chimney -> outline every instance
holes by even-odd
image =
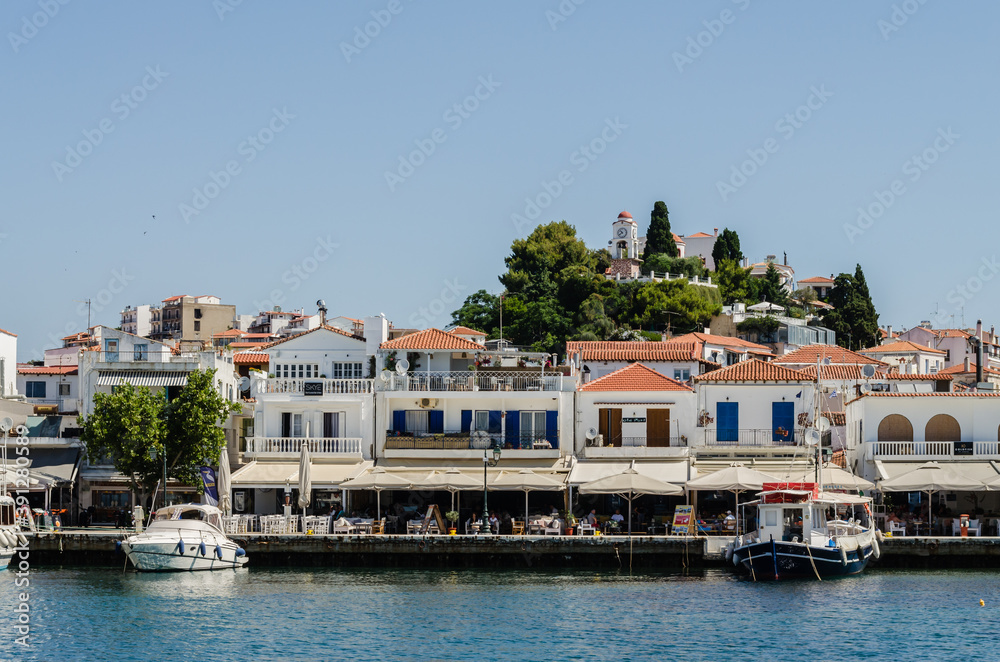
[[[718,237],[718,228],[714,228],[714,236]]]
[[[371,356],[375,356],[381,344],[388,340],[388,323],[383,313],[379,315],[365,318],[364,323],[364,332],[366,343],[366,355]]]
[[[971,369],[970,364],[970,360],[969,356],[964,357],[963,368],[963,372],[965,373],[969,373]]]
[[[892,325],[888,325],[886,328],[887,334],[887,341],[891,341],[892,335]]]

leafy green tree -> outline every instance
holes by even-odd
[[[147,387],[134,387],[130,384],[124,384],[116,389],[113,394],[95,393],[93,400],[93,413],[88,416],[79,415],[78,423],[82,429],[80,437],[92,462],[102,457],[110,457],[116,470],[128,479],[131,489],[140,494],[144,504],[148,494],[162,475],[162,459],[152,460],[149,456],[149,448],[162,449],[166,438],[166,427],[163,415],[164,403],[162,396],[152,394]]]
[[[743,256],[741,250],[739,237],[737,233],[726,228],[719,236],[716,241],[711,254],[717,270],[722,260],[730,260],[734,261],[738,264],[742,262]]]
[[[879,335],[878,316],[860,264],[857,264],[854,276],[843,272],[835,278],[833,287],[828,297],[828,303],[835,308],[828,310],[824,310],[822,316],[824,325],[836,332],[838,344],[853,350],[876,346],[880,339]]]
[[[750,304],[760,302],[759,292],[761,281],[750,276],[751,268],[742,268],[736,260],[724,259],[716,264],[715,283],[718,287],[723,302],[727,305],[739,302]]]
[[[760,284],[759,294],[762,300],[784,306],[788,304],[788,298],[787,293],[783,287],[781,281],[781,276],[773,263],[769,263],[765,275]]]
[[[670,227],[669,214],[666,204],[662,201],[657,201],[654,205],[650,217],[650,224],[646,236],[646,242],[643,254],[643,260],[648,259],[651,254],[664,254],[670,257],[677,257],[679,252]]]
[[[815,290],[809,287],[806,287],[795,290],[790,297],[801,304],[801,307],[804,313],[812,312],[813,304],[817,299]]]
[[[494,338],[499,327],[500,317],[500,296],[489,294],[485,289],[480,289],[467,297],[461,308],[452,313],[452,323],[461,325],[487,333],[489,337]]]
[[[188,485],[197,485],[202,490],[199,468],[206,464],[215,464],[226,444],[225,433],[222,427],[231,414],[240,412],[240,405],[229,401],[220,393],[221,382],[218,389],[214,382],[216,369],[196,370],[189,374],[187,383],[178,396],[164,407],[166,423],[166,449],[168,465],[168,474]]]

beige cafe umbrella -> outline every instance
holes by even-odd
[[[416,489],[439,490],[446,490],[450,492],[452,500],[452,510],[454,510],[456,493],[465,490],[478,490],[483,488],[483,483],[478,478],[474,478],[455,468],[451,468],[446,471],[433,471],[423,479],[415,481],[412,486]]]
[[[303,443],[301,447],[300,456],[300,461],[298,473],[298,485],[299,493],[297,502],[303,513],[303,517],[305,517],[305,509],[310,505],[311,499],[311,461],[308,443]]]
[[[823,490],[834,490],[861,491],[875,489],[875,484],[848,471],[832,463],[828,462],[823,465],[821,477]],[[802,478],[804,482],[812,482],[815,477],[815,468],[803,473]]]
[[[529,469],[523,469],[517,472],[503,472],[488,486],[494,490],[501,490],[524,491],[525,497],[525,526],[527,526],[528,516],[528,495],[530,491],[559,491],[565,489],[564,480],[550,474],[539,474]]]
[[[635,468],[634,464],[623,472],[584,483],[577,490],[582,494],[618,494],[627,498],[629,514],[628,525],[631,536],[631,504],[633,496],[646,494],[659,495],[679,495],[684,493],[683,489],[675,485],[639,473]]]
[[[771,475],[746,467],[741,463],[733,463],[730,466],[686,482],[687,489],[696,490],[729,491],[735,492],[737,510],[738,514],[739,493],[746,490],[761,491],[765,482],[779,482],[779,479]],[[739,535],[739,517],[737,517],[737,526],[736,535]]]
[[[231,493],[231,473],[227,447],[223,447],[219,460],[219,467],[216,479],[219,501],[219,506],[225,515],[230,515],[232,510]]]
[[[383,467],[376,467],[367,473],[342,483],[340,487],[344,489],[371,489],[376,491],[377,497],[377,519],[380,520],[380,495],[382,490],[405,489],[410,489],[412,484],[410,480],[395,474],[387,473]]]
[[[884,492],[927,492],[929,497],[928,504],[929,525],[928,533],[933,529],[933,513],[930,507],[930,500],[932,492],[945,491],[987,491],[987,486],[981,481],[966,477],[949,467],[931,461],[925,463],[910,471],[880,482],[878,489]]]

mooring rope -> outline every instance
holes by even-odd
[[[814,562],[811,552],[810,546],[808,544],[804,544],[807,551],[808,557],[809,555],[811,565],[818,580],[822,581]]]

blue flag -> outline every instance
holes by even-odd
[[[218,496],[215,471],[210,467],[204,466],[200,468],[201,477],[203,481],[206,500],[209,505],[218,507]]]

